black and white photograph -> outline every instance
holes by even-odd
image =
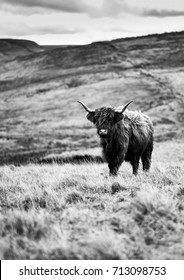
[[[35,0],[0,0],[0,260],[184,260],[184,0],[178,0]],[[160,275],[164,275],[164,271],[159,270]]]

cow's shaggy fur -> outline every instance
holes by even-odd
[[[90,112],[87,115],[87,119],[94,123],[97,128],[97,132],[101,138],[101,144],[103,151],[103,155],[105,159],[108,163],[110,175],[117,175],[118,170],[120,166],[124,160],[129,162],[132,166],[133,170],[133,174],[137,174],[139,165],[140,157],[143,165],[143,171],[148,171],[150,168],[152,151],[153,149],[153,125],[149,117],[144,114],[140,112],[127,110],[123,113],[120,113],[115,109],[111,107],[103,107]]]

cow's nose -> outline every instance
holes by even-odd
[[[108,130],[106,129],[100,129],[99,131],[99,135],[102,136],[106,136],[108,134]]]

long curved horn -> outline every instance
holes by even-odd
[[[83,106],[86,111],[90,113],[90,112],[94,112],[96,110],[91,109],[88,107],[83,103],[79,101],[76,101],[79,103]]]
[[[121,113],[123,113],[129,105],[130,104],[134,101],[131,101],[129,102],[122,108],[122,106],[115,109],[117,110],[114,111]],[[119,108],[119,109],[118,110],[118,108]]]

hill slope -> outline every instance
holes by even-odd
[[[135,100],[130,109],[144,111],[152,118],[155,128],[155,141],[163,141],[171,139],[183,139],[184,131],[183,125],[184,119],[184,58],[184,32],[180,32],[134,38],[114,40],[110,42],[97,42],[86,46],[46,47],[40,47],[34,43],[23,41],[0,41],[0,55],[1,59],[0,70],[0,103],[1,107],[0,116],[1,120],[0,135],[0,151],[1,163],[24,161],[31,158],[39,158],[43,155],[56,154],[66,151],[84,149],[98,146],[98,139],[95,134],[95,129],[85,118],[85,113],[76,101],[81,100],[91,107],[98,107],[108,104],[117,106],[131,100]],[[11,46],[5,48],[7,42]]]

